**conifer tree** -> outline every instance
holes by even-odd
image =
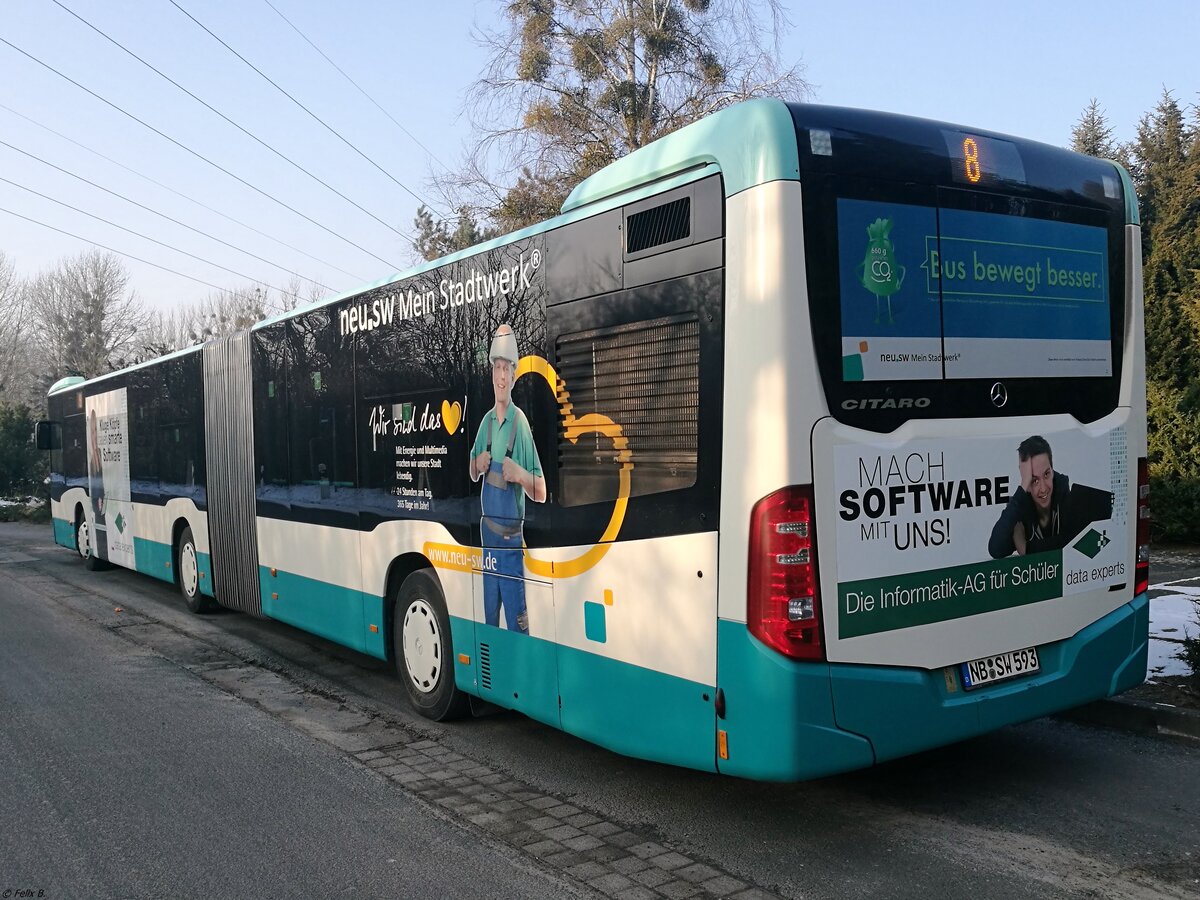
[[[1188,122],[1177,100],[1165,89],[1153,111],[1142,117],[1135,140],[1127,148],[1128,165],[1138,193],[1143,248],[1149,456],[1156,536],[1194,540],[1200,520],[1200,127]]]
[[[423,260],[431,261],[459,250],[468,248],[497,235],[496,229],[482,228],[469,208],[464,206],[457,209],[457,221],[437,220],[426,206],[422,205],[418,208],[414,221],[415,236],[412,242],[413,251]]]
[[[1194,391],[1200,372],[1200,283],[1197,279],[1200,266],[1200,155],[1197,151],[1198,132],[1194,126],[1189,126],[1177,101],[1165,90],[1155,110],[1142,118],[1132,150],[1131,165],[1138,192],[1142,226],[1148,377],[1172,388]]]
[[[1103,159],[1115,159],[1117,155],[1117,147],[1113,138],[1113,130],[1108,121],[1096,98],[1092,98],[1089,104],[1072,130],[1072,150]]]

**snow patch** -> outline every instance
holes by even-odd
[[[1149,644],[1148,675],[1152,678],[1156,676],[1184,676],[1192,674],[1189,667],[1175,655],[1182,649],[1182,642],[1185,637],[1200,638],[1200,586],[1164,583],[1150,586],[1150,639]],[[1164,593],[1154,594],[1161,589]]]

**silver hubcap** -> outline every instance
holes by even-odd
[[[431,693],[438,685],[443,666],[442,653],[442,641],[437,619],[431,606],[421,598],[410,603],[405,613],[402,625],[402,633],[405,664],[409,677],[416,688],[423,693]]]
[[[90,527],[86,520],[81,523],[77,533],[77,548],[79,553],[82,558],[86,559],[90,558],[91,553],[90,536]]]
[[[194,596],[198,586],[198,566],[196,552],[193,544],[187,543],[180,550],[180,576],[183,589],[188,597]]]

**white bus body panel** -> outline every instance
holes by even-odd
[[[716,684],[717,572],[718,535],[713,532],[642,540],[613,542],[601,562],[579,574],[554,580],[555,640],[561,645],[706,685]],[[602,643],[587,638],[584,604],[588,603],[603,604],[607,639]],[[580,557],[590,546],[537,549],[529,552],[536,558],[561,564]],[[529,623],[533,634],[533,610]]]
[[[257,517],[256,524],[260,567],[275,568],[288,573],[354,591],[362,591],[363,567],[360,562],[359,533],[355,530],[262,517]]]
[[[811,483],[810,433],[812,420],[829,414],[814,353],[808,302],[800,183],[780,180],[748,189],[727,199],[724,414],[721,489],[721,529],[729,538],[721,542],[719,617],[745,623],[748,567],[747,546],[751,509],[759,499],[788,485]]]
[[[134,514],[132,535],[137,538],[168,546],[172,543],[174,521],[184,519],[192,529],[196,550],[203,554],[209,553],[207,522],[207,513],[198,509],[191,498],[173,497],[164,504],[133,503]],[[81,506],[90,528],[94,525],[91,504],[85,488],[73,487],[64,491],[60,499],[51,503],[52,517],[74,525],[76,508]]]
[[[135,503],[136,514],[134,532],[136,537],[152,541],[159,544],[170,545],[172,541],[174,523],[180,519],[185,520],[191,528],[197,552],[207,555],[210,551],[207,523],[207,513],[198,509],[191,498],[172,497],[164,505]]]

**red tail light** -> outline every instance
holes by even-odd
[[[1134,596],[1140,595],[1148,589],[1149,577],[1150,542],[1150,520],[1148,464],[1147,458],[1138,458],[1137,481],[1137,500],[1135,583]]]
[[[748,628],[759,640],[781,653],[795,659],[824,660],[817,571],[812,486],[789,486],[756,502],[751,514],[749,549]]]

